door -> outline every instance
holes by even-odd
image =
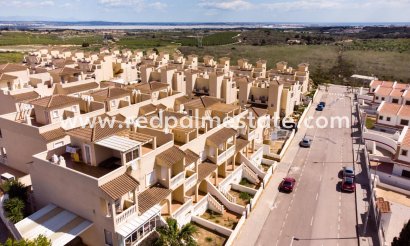
[[[85,163],[87,164],[91,164],[91,150],[89,145],[84,145],[85,157]]]

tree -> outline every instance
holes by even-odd
[[[185,225],[180,229],[178,227],[177,220],[170,218],[166,219],[167,225],[163,227],[157,228],[157,232],[158,232],[160,236],[154,245],[163,246],[193,246],[197,245],[193,235],[197,233],[197,228],[193,225],[189,223]]]
[[[50,246],[52,245],[50,240],[46,237],[42,235],[39,235],[38,237],[31,241],[32,240],[23,240],[25,239],[20,240],[16,241],[18,240],[9,239],[6,241],[4,245],[1,245],[0,243],[0,246]]]
[[[393,239],[392,246],[406,246],[410,245],[410,219],[404,226],[401,232],[400,233],[399,237],[396,237]]]
[[[12,198],[4,201],[3,205],[4,211],[5,209],[6,216],[12,223],[16,223],[20,221],[24,218],[24,214],[23,212],[25,208],[25,206],[24,201],[23,201],[19,198]]]
[[[26,188],[21,182],[17,181],[11,181],[11,183],[9,186],[8,195],[9,193],[9,198],[18,198],[24,201],[28,200],[27,199],[27,190]]]
[[[83,42],[82,45],[83,48],[88,47],[91,45],[87,42]]]

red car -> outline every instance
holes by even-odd
[[[279,190],[281,191],[288,192],[292,192],[294,187],[296,183],[296,180],[294,178],[286,177],[288,178],[284,178],[282,182],[280,183]]]
[[[350,177],[344,177],[342,183],[342,188],[341,186],[342,191],[350,192],[354,192],[355,190],[355,186],[356,188],[354,178]]]

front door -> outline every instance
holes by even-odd
[[[85,163],[87,164],[91,164],[91,150],[89,145],[84,145],[85,157]]]

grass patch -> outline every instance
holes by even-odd
[[[366,120],[365,124],[367,129],[373,129],[376,122],[376,119],[374,118],[367,117]]]
[[[24,55],[23,53],[17,52],[0,52],[0,64],[5,63],[21,63],[23,59]]]

